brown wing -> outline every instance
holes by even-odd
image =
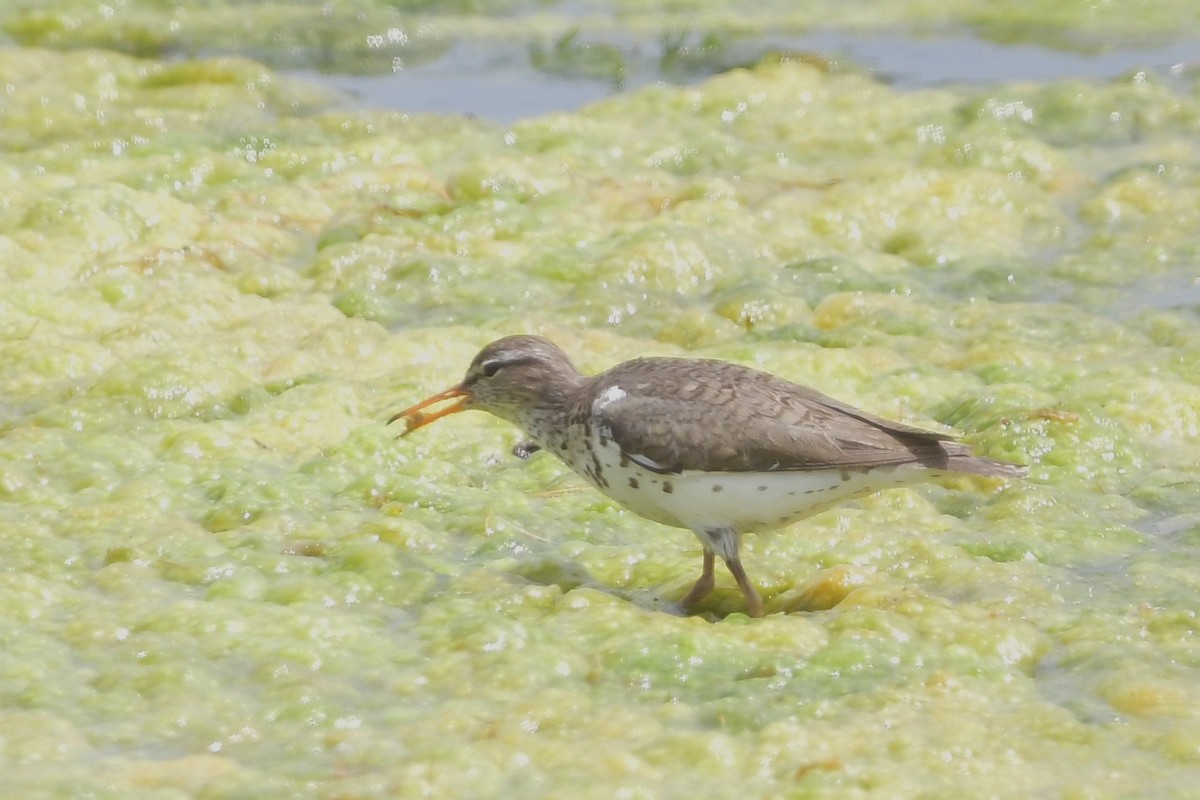
[[[608,399],[589,409],[627,457],[657,471],[707,470],[712,471],[788,470],[916,464],[932,468],[987,474],[1013,474],[1011,466],[970,455],[969,447],[953,441],[953,437],[885,420],[773,375],[727,362],[680,359],[641,359],[625,363],[591,379],[596,396]]]

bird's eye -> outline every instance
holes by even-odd
[[[502,362],[498,360],[485,361],[481,366],[481,374],[486,378],[490,378],[495,376],[502,366]]]

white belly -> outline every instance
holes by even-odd
[[[867,473],[833,470],[767,473],[684,473],[674,476],[649,474],[644,477],[634,476],[640,490],[634,490],[628,481],[611,482],[602,492],[637,513],[663,523],[696,530],[730,527],[742,533],[779,528],[834,506],[845,500],[891,487],[912,483],[932,477],[927,470],[884,468]]]
[[[636,513],[654,521],[699,532],[720,528],[731,528],[740,533],[778,528],[829,508],[845,500],[887,488],[920,482],[936,476],[937,472],[917,467],[881,467],[867,472],[838,469],[752,473],[746,472],[685,472],[678,474],[660,474],[628,461],[622,466],[620,450],[610,442],[606,448],[593,441],[594,452],[559,453],[564,460],[607,496]]]

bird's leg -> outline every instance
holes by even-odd
[[[725,564],[735,579],[745,598],[748,616],[756,618],[764,616],[765,611],[763,601],[759,593],[750,582],[735,549],[732,554],[724,558]]]
[[[748,578],[740,560],[739,553],[740,536],[737,530],[730,526],[717,526],[719,527],[693,529],[704,546],[705,554],[704,572],[694,588],[684,600],[685,609],[689,601],[697,602],[713,588],[714,579],[712,574],[715,554],[719,554],[736,581],[746,601],[747,613],[750,617],[763,617],[765,612],[763,600]]]
[[[680,601],[680,605],[686,613],[691,613],[694,609],[711,591],[714,587],[715,583],[714,569],[715,565],[715,553],[705,547],[703,555],[703,561],[702,574],[687,595]]]

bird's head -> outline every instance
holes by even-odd
[[[496,340],[483,348],[472,361],[460,383],[394,415],[388,422],[404,420],[406,425],[404,436],[447,415],[470,409],[484,410],[508,421],[521,424],[523,417],[541,412],[560,410],[567,392],[581,380],[581,376],[563,351],[547,339],[530,335],[515,335]],[[434,411],[424,410],[441,402],[457,401]]]

